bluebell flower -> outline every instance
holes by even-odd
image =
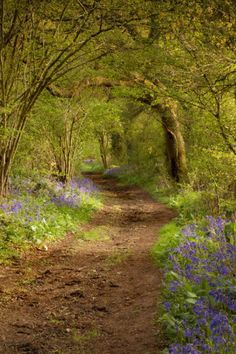
[[[180,285],[179,281],[173,280],[175,281],[171,281],[169,285],[169,291],[173,292],[177,292],[176,291],[180,286]]]
[[[166,302],[163,303],[163,305],[166,311],[169,312],[171,308],[171,303],[166,301]]]
[[[170,353],[189,353],[196,351],[202,353],[217,353],[222,351],[222,348],[226,351],[231,353],[236,346],[236,328],[231,325],[236,322],[236,303],[235,280],[236,250],[236,246],[226,241],[225,232],[225,228],[226,220],[221,217],[216,218],[212,217],[207,218],[208,225],[204,230],[196,225],[191,225],[183,230],[183,240],[181,244],[173,250],[168,262],[168,266],[165,272],[165,276],[168,283],[167,288],[168,302],[176,305],[170,307],[170,314],[175,317],[181,325],[181,329],[176,325],[176,337],[179,337],[180,343],[173,344],[170,348]],[[192,292],[201,294],[201,297],[187,299],[188,289],[196,289]],[[181,280],[174,280],[169,275],[168,271],[173,270]],[[177,293],[178,304],[176,304],[176,291]],[[199,238],[194,236],[198,236],[198,230],[200,234]],[[187,318],[184,317],[187,311]],[[188,306],[185,305],[188,300]]]

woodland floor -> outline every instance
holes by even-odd
[[[154,241],[157,230],[173,217],[173,212],[152,200],[150,196],[138,188],[121,186],[116,180],[104,178],[100,175],[90,175],[104,193],[104,208],[94,215],[90,223],[81,227],[81,233],[100,235],[99,239],[87,240],[69,234],[64,240],[54,244],[46,251],[38,251],[7,267],[1,266],[0,271],[0,354],[24,353],[37,354],[151,354],[160,353],[165,344],[159,328],[154,323],[161,285],[161,273],[153,264],[150,258],[150,248]]]

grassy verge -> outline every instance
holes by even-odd
[[[236,281],[235,277],[236,267],[236,223],[224,218],[206,217],[205,223],[188,225],[182,232],[181,242],[177,247],[173,248],[165,264],[165,268],[163,296],[164,297],[162,322],[163,322],[170,340],[170,347],[165,351],[170,354],[193,353],[235,353],[236,343]]]
[[[172,221],[161,228],[158,234],[158,239],[153,246],[151,250],[151,255],[154,262],[159,266],[163,267],[163,265],[167,262],[170,251],[174,248],[180,243],[181,237],[181,227],[174,222],[176,221]]]
[[[151,252],[154,262],[164,269],[163,305],[161,321],[169,340],[169,347],[163,352],[171,354],[196,354],[235,353],[236,341],[236,241],[235,201],[221,200],[209,191],[194,191],[187,185],[178,189],[168,188],[158,188],[157,184],[145,177],[121,171],[118,177],[122,183],[139,185],[147,191],[156,199],[176,209],[179,216],[160,230],[157,242],[153,246]]]
[[[100,173],[104,172],[104,167],[99,162],[91,160],[91,161],[88,160],[87,162],[83,162],[80,167],[83,174],[84,173],[94,172]]]
[[[24,252],[31,247],[46,247],[46,244],[64,236],[68,232],[77,232],[78,225],[88,221],[93,211],[97,209],[101,206],[101,202],[98,191],[91,181],[87,179],[77,179],[72,181],[67,185],[45,177],[38,177],[37,180],[27,179],[16,179],[12,181],[12,190],[8,197],[0,200],[0,263],[7,263],[18,257]]]

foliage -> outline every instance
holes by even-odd
[[[170,345],[169,353],[234,353],[236,342],[236,288],[235,277],[236,253],[235,222],[221,218],[207,217],[205,225],[199,226],[195,224],[188,225],[182,232],[182,240],[179,246],[171,251],[165,273],[165,313],[162,318],[167,326],[169,334],[174,344]]]
[[[157,240],[151,251],[152,258],[158,266],[165,268],[164,289],[164,312],[162,319],[171,343],[166,352],[174,353],[234,353],[236,334],[236,295],[235,291],[236,253],[236,223],[232,219],[233,207],[232,202],[221,210],[227,210],[230,219],[219,217],[203,217],[207,212],[214,211],[216,216],[219,211],[215,206],[215,195],[207,191],[193,191],[192,186],[188,184],[172,191],[165,201],[179,212],[178,217],[160,230]],[[136,173],[128,168],[128,174],[122,174],[122,169],[114,169],[119,178],[127,183],[133,182],[147,189],[147,181],[143,177],[145,173]],[[148,190],[156,197],[160,199],[160,192],[157,185]],[[195,223],[184,227],[189,222]],[[199,226],[195,224],[198,220]]]
[[[108,168],[109,157],[111,150],[111,144],[112,136],[116,134],[122,134],[122,125],[120,121],[120,115],[119,106],[113,104],[113,102],[108,102],[101,100],[96,99],[91,101],[88,107],[88,125],[90,129],[92,136],[98,141],[100,149],[100,154],[104,169]]]
[[[112,167],[104,171],[104,176],[109,177],[116,177],[121,178],[121,176],[123,176],[127,174],[128,170],[129,169],[125,166],[115,166],[113,167]]]
[[[100,162],[97,161],[92,159],[87,159],[83,161],[80,166],[82,172],[88,172],[86,173],[93,172],[103,172],[104,169]]]
[[[48,242],[63,236],[69,231],[76,231],[79,223],[87,221],[92,211],[96,209],[100,206],[97,189],[89,179],[77,179],[71,180],[67,185],[49,178],[38,176],[38,179],[28,179],[15,178],[12,182],[12,194],[6,199],[2,199],[0,205],[0,259],[3,260],[9,258],[13,255],[17,256],[23,250],[31,246],[43,247]]]
[[[165,267],[164,266],[168,259],[169,255],[173,248],[177,247],[181,240],[181,235],[180,233],[181,227],[176,224],[176,222],[172,221],[172,222],[162,227],[158,233],[158,238],[151,250],[151,255],[155,263],[159,266]]]
[[[176,208],[178,211],[178,221],[183,224],[192,220],[196,220],[196,218],[200,218],[204,216],[207,212],[207,207],[204,201],[209,201],[209,193],[203,192],[192,191],[188,188],[183,188],[178,194],[174,195],[169,198],[169,202],[170,206]]]
[[[120,0],[113,2],[103,0],[88,9],[73,1],[70,5],[54,1],[50,4],[33,2],[28,10],[38,27],[27,21],[24,10],[26,2],[17,5],[19,16],[14,23],[16,29],[22,23],[19,40],[25,41],[25,53],[16,53],[14,60],[20,69],[13,75],[7,61],[3,63],[4,80],[9,76],[16,86],[9,98],[14,101],[16,91],[21,92],[28,84],[35,83],[53,58],[62,53],[58,63],[58,74],[50,68],[57,78],[57,87],[50,83],[55,80],[50,74],[41,98],[35,97],[34,108],[29,115],[30,121],[20,136],[22,140],[13,168],[21,172],[27,168],[46,169],[55,174],[55,168],[63,158],[72,155],[67,168],[78,172],[82,158],[101,158],[104,165],[129,164],[138,174],[144,174],[153,179],[159,190],[164,186],[170,188],[165,123],[157,109],[158,105],[177,106],[177,119],[185,142],[188,165],[189,198],[200,201],[198,208],[211,209],[211,214],[235,208],[230,201],[235,198],[234,118],[235,114],[234,83],[235,79],[233,41],[235,20],[230,14],[236,6],[232,1],[225,2],[224,6],[217,1],[200,1],[189,6],[186,1],[173,5],[173,1],[146,1],[124,2]],[[10,18],[14,13],[13,1],[4,6],[10,11],[4,29],[6,35],[11,23]],[[9,124],[14,122],[15,105],[1,109],[6,113],[11,110]],[[71,131],[71,119],[78,110],[80,117]],[[14,134],[10,127],[0,129],[6,136],[11,135],[14,142]],[[73,148],[68,148],[68,131],[73,132]],[[2,52],[11,55],[11,42]],[[79,32],[78,37],[74,38],[74,25]],[[84,28],[80,31],[79,23],[84,20]],[[99,58],[95,63],[89,61],[96,57],[97,52]],[[35,54],[34,61],[29,54],[32,50]],[[61,73],[71,69],[62,79]],[[63,61],[72,52],[71,60]],[[26,29],[32,35],[24,37]],[[68,118],[68,110],[69,106],[72,114]],[[80,71],[74,67],[81,64]],[[99,56],[107,50],[106,56]],[[84,43],[84,47],[80,49],[80,43]],[[82,119],[83,129],[79,127]],[[116,152],[113,144],[116,140]],[[73,55],[78,56],[78,63]]]
[[[86,241],[107,241],[110,239],[109,235],[109,231],[107,227],[103,226],[99,226],[83,232],[78,232],[76,235],[77,238]]]
[[[72,98],[70,100],[61,98],[57,98],[47,95],[43,95],[36,106],[34,111],[35,115],[31,130],[38,142],[43,135],[44,137],[44,143],[51,157],[49,162],[52,164],[47,167],[51,168],[53,173],[56,174],[66,181],[72,177],[76,172],[76,163],[80,158],[84,132],[83,127],[86,118],[82,106]],[[45,116],[43,128],[41,123],[42,117]],[[41,146],[42,151],[45,146]]]
[[[68,2],[55,0],[50,2],[33,0],[29,3],[24,0],[20,2],[14,0],[10,1],[2,0],[0,6],[0,27],[1,31],[0,46],[0,77],[2,84],[0,88],[0,100],[1,104],[0,117],[0,132],[1,136],[0,153],[0,195],[6,194],[10,170],[27,121],[31,115],[31,111],[43,91],[50,88],[49,86],[67,74],[84,67],[110,53],[114,50],[112,43],[104,35],[134,18],[134,5],[128,2],[102,0],[83,4],[77,1]]]
[[[166,280],[169,287],[166,291],[168,311],[165,316],[170,329],[179,341],[169,351],[182,353],[233,351],[233,341],[230,335],[235,330],[233,310],[229,308],[229,297],[235,288],[235,275],[227,271],[235,251],[232,239],[234,224],[216,216],[225,214],[228,219],[235,213],[236,202],[235,91],[235,4],[234,0],[164,1],[117,0],[85,1],[28,1],[2,0],[0,7],[0,176],[0,195],[7,195],[9,180],[12,187],[10,195],[0,200],[0,254],[2,259],[16,255],[25,248],[35,244],[41,247],[46,241],[57,238],[69,230],[77,231],[77,223],[86,220],[91,211],[99,205],[98,194],[90,182],[72,178],[82,171],[105,171],[104,175],[118,177],[122,183],[136,184],[148,191],[156,198],[177,209],[179,217],[161,230],[159,240],[151,252],[159,265],[166,264],[168,253],[175,253],[169,260]],[[175,170],[181,170],[180,161],[185,167],[185,179],[176,178]],[[200,226],[206,215],[213,215],[216,219],[210,218],[204,228]],[[69,183],[65,184],[40,175],[54,176]],[[188,223],[195,224],[181,233],[180,229]],[[97,238],[93,232],[85,237]],[[200,342],[201,337],[206,339],[205,343]]]

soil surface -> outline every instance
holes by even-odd
[[[150,249],[155,240],[159,228],[174,216],[172,211],[157,203],[146,193],[135,187],[124,187],[116,181],[95,174],[90,176],[101,189],[104,196],[104,207],[94,215],[90,223],[81,227],[77,235],[68,235],[65,239],[50,246],[47,251],[38,251],[7,267],[0,266],[0,354],[24,353],[37,354],[153,354],[160,353],[165,344],[160,329],[155,323],[155,316],[160,299],[161,273],[153,264],[150,257]]]

